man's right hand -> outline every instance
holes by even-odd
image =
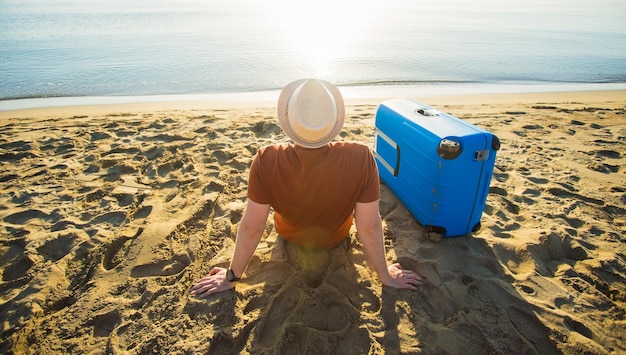
[[[219,267],[214,267],[208,275],[198,281],[195,286],[191,287],[190,293],[195,296],[202,298],[204,298],[210,295],[230,289],[236,286],[234,282],[229,282],[226,277],[227,269]]]

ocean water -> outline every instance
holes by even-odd
[[[555,83],[626,83],[626,1],[622,0],[357,0],[319,0],[313,1],[283,0],[0,0],[0,100],[49,97],[118,96],[233,93],[279,89],[292,80],[316,76],[346,86],[375,85],[517,85]]]

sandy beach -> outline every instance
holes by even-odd
[[[383,183],[381,205],[388,261],[396,260],[428,279],[417,291],[384,288],[368,266],[353,227],[350,249],[335,249],[329,268],[314,277],[292,265],[271,223],[237,289],[202,300],[189,295],[190,286],[214,267],[228,265],[245,202],[248,169],[260,145],[287,141],[276,120],[274,103],[160,103],[51,108],[0,112],[0,269],[0,317],[2,321],[1,354],[459,354],[626,354],[626,91],[599,91],[589,92],[413,97],[495,133],[503,143],[498,155],[480,231],[470,236],[433,241]],[[386,97],[347,100],[345,127],[338,139],[362,141],[373,147],[375,109]]]

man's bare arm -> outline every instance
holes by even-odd
[[[235,248],[230,266],[235,276],[241,277],[254,253],[263,234],[270,209],[270,205],[260,204],[248,199],[246,209],[238,230]],[[191,290],[191,294],[201,297],[205,297],[212,294],[233,288],[234,284],[226,279],[226,269],[219,267],[214,267],[208,275],[198,281]]]
[[[422,284],[424,279],[411,270],[404,270],[400,264],[387,265],[381,219],[379,212],[379,201],[368,203],[357,203],[355,209],[355,221],[358,237],[362,244],[365,253],[371,266],[378,275],[383,284],[389,286],[396,288],[406,288],[415,290],[417,286]]]

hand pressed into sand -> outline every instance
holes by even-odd
[[[230,266],[231,269],[235,270],[237,275],[241,276],[243,273],[261,239],[270,210],[270,205],[266,204],[259,204],[249,199],[239,227],[234,251]],[[228,281],[226,277],[227,269],[219,267],[214,267],[208,275],[199,280],[190,292],[193,295],[203,298],[213,294],[233,288],[235,284]]]
[[[235,286],[235,282],[229,282],[226,277],[227,269],[219,267],[215,267],[210,271],[209,275],[199,280],[196,285],[191,288],[190,293],[193,295],[203,298],[215,293],[221,292],[232,288]]]
[[[399,263],[395,263],[388,266],[388,270],[391,280],[384,284],[388,286],[400,289],[407,289],[416,290],[418,285],[419,286],[423,284],[424,278],[412,271],[403,269]]]
[[[357,236],[362,244],[364,252],[370,264],[379,276],[383,285],[395,288],[417,290],[416,286],[422,285],[424,279],[413,271],[404,269],[399,263],[388,265],[386,259],[382,223],[379,213],[379,200],[368,203],[357,203],[355,209],[355,220],[357,231]]]

